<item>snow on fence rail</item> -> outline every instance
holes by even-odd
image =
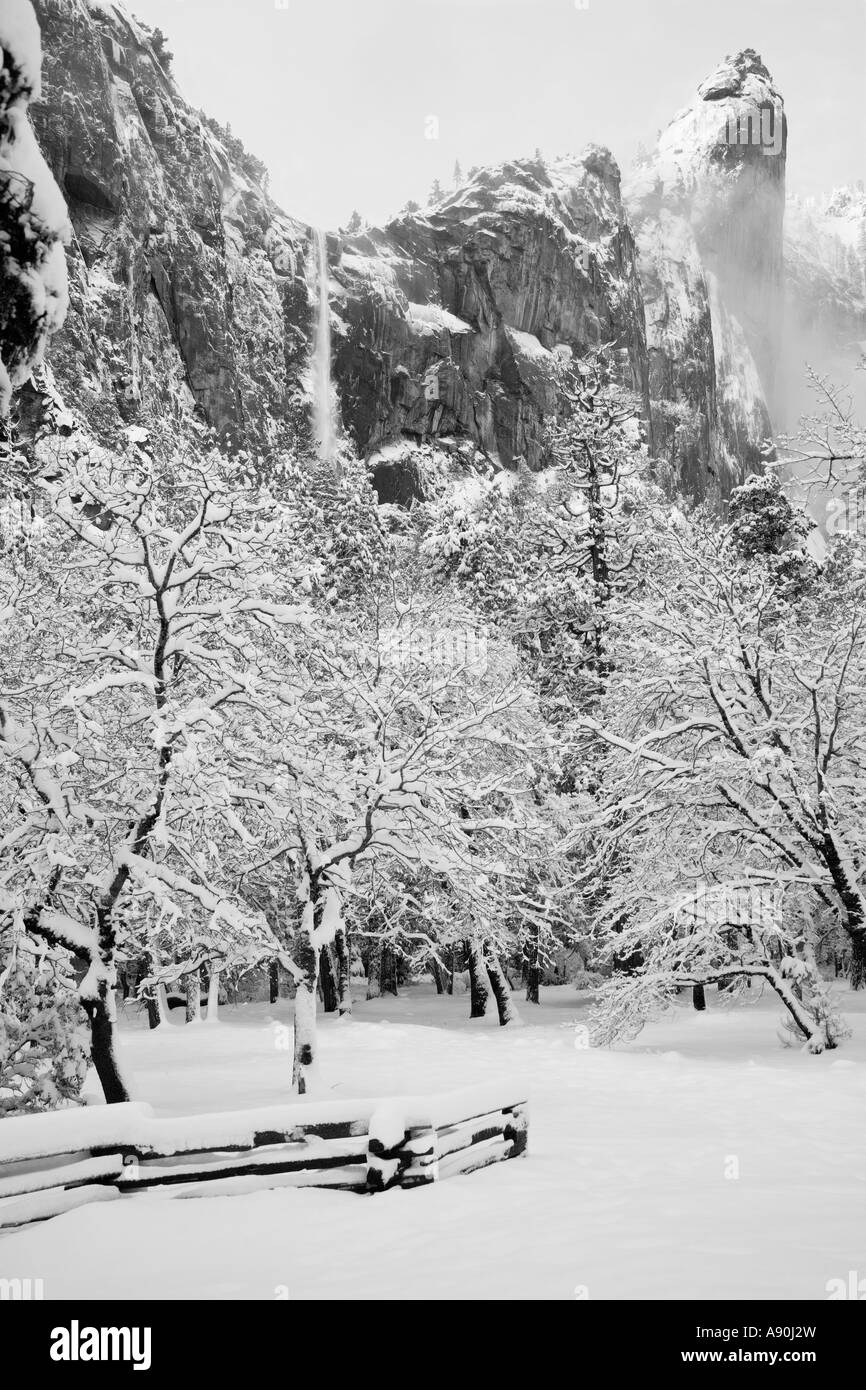
[[[502,1086],[485,1085],[439,1096],[301,1104],[167,1119],[154,1117],[151,1106],[135,1103],[83,1108],[27,1117],[7,1118],[0,1127],[0,1229],[42,1220],[87,1203],[149,1192],[180,1197],[226,1194],[287,1185],[326,1187],[370,1193],[428,1183],[521,1155],[527,1145],[527,1105]]]

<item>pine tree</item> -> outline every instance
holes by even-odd
[[[166,36],[161,29],[158,27],[153,30],[151,38],[151,44],[160,63],[165,70],[170,73],[174,55],[168,48],[168,41]]]

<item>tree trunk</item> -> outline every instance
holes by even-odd
[[[431,972],[436,988],[437,995],[443,995],[446,991],[446,977],[442,967],[438,959],[434,955],[431,959]]]
[[[770,966],[766,972],[766,976],[792,1017],[796,1026],[812,1053],[821,1053],[830,1045],[826,1029],[809,1011],[789,981],[783,977],[774,967]]]
[[[345,928],[340,928],[335,932],[334,949],[334,956],[336,960],[337,1008],[340,1016],[351,1016],[352,1010],[352,1003],[350,973],[350,951],[348,938]]]
[[[769,960],[760,966],[735,970],[708,976],[703,982],[686,981],[695,989],[703,989],[706,985],[730,979],[742,973],[767,980],[789,1012],[798,1032],[812,1053],[819,1053],[835,1045],[828,1035],[827,1027],[802,1000],[792,982],[781,974]]]
[[[396,997],[398,995],[396,959],[393,949],[386,942],[382,947],[381,966],[381,993],[391,993]]]
[[[316,1072],[316,1004],[319,955],[312,940],[313,918],[312,904],[308,902],[305,906],[304,917],[307,927],[302,927],[296,958],[302,974],[297,983],[294,1005],[294,1031],[293,1086],[299,1095],[305,1094],[314,1084]]]
[[[103,1091],[106,1104],[123,1103],[131,1098],[122,1075],[117,1055],[113,992],[105,979],[99,981],[96,996],[82,1000],[82,1004],[89,1021],[91,1036],[91,1058]]]
[[[538,927],[534,926],[524,949],[525,953],[526,973],[526,1001],[538,1005],[539,1001],[540,973],[538,935]]]
[[[156,994],[157,1006],[161,1022],[165,1023],[168,1021],[170,1012],[169,1007],[166,988],[164,982],[158,982],[156,989]]]
[[[693,1006],[696,1011],[703,1011],[706,1009],[705,988],[703,984],[697,984],[693,986],[692,995],[692,1000]]]
[[[337,970],[334,958],[334,953],[330,945],[325,945],[320,952],[320,981],[324,1012],[331,1013],[336,1012],[338,1003]]]
[[[218,1024],[220,971],[212,966],[209,971],[206,1021],[210,1024]]]
[[[866,905],[856,877],[856,873],[846,853],[841,853],[834,834],[825,824],[822,847],[824,862],[830,873],[836,891],[844,909],[843,925],[851,944],[850,988],[857,991],[866,985]]]
[[[274,1004],[278,1002],[279,998],[279,963],[276,958],[272,958],[269,963],[268,970],[269,992],[269,1000],[270,1004]]]
[[[201,1013],[200,1004],[201,990],[200,973],[198,967],[193,971],[188,973],[185,978],[185,990],[186,998],[185,1017],[187,1023],[201,1021]]]
[[[452,996],[454,992],[455,966],[455,947],[452,945],[450,949],[447,988],[447,993]]]
[[[852,943],[850,974],[850,989],[855,990],[866,988],[866,933],[861,931],[851,934],[851,945]]]
[[[152,986],[144,997],[144,1001],[148,1019],[149,1028],[152,1030],[158,1028],[162,1020],[158,1002]]]
[[[467,941],[465,945],[465,951],[470,977],[470,1018],[485,1017],[490,989],[482,953],[482,949],[479,943]]]
[[[368,953],[366,998],[370,1000],[381,996],[381,959],[382,949],[380,941],[374,940],[370,945]]]
[[[513,1001],[510,987],[498,956],[488,942],[485,946],[484,955],[490,985],[496,1001],[499,1020],[501,1026],[517,1021],[518,1017]]]

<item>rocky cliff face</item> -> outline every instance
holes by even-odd
[[[328,237],[334,375],[345,430],[364,454],[445,441],[481,450],[494,467],[542,466],[544,423],[553,408],[551,373],[556,356],[605,346],[616,374],[643,404],[650,446],[669,460],[691,493],[724,495],[759,459],[769,420],[780,323],[785,131],[778,96],[758,56],[745,52],[724,64],[662,136],[657,152],[631,183],[626,213],[614,158],[598,146],[553,162],[520,161],[483,171],[433,208],[355,237]],[[228,443],[260,454],[309,435],[309,354],[319,290],[311,230],[280,210],[267,195],[265,171],[230,135],[183,102],[152,33],[111,0],[35,0],[45,51],[43,100],[33,110],[38,138],[68,204],[75,235],[69,250],[71,309],[49,357],[62,395],[97,434],[157,419],[176,432],[210,424]],[[777,122],[765,135],[780,144],[774,152],[726,138],[726,121],[770,104]],[[411,468],[399,478],[380,468],[382,488],[404,498],[415,490]]]
[[[306,367],[318,290],[310,229],[282,213],[266,195],[262,170],[222,132],[184,104],[148,31],[117,5],[79,0],[36,0],[46,53],[44,100],[35,115],[40,142],[68,201],[76,238],[70,254],[73,305],[52,360],[62,386],[88,415],[119,416],[126,424],[157,414],[180,418],[196,412],[231,442],[259,450],[305,430]],[[633,244],[620,201],[618,168],[606,150],[548,166],[520,163],[486,171],[433,210],[346,241],[329,236],[335,375],[345,427],[362,452],[399,437],[468,436],[505,467],[520,457],[539,465],[544,417],[551,410],[550,353],[558,347],[576,351],[613,343],[622,379],[646,397],[646,350]]]
[[[798,415],[814,406],[805,389],[803,365],[807,360],[818,372],[827,373],[840,385],[853,390],[859,415],[866,414],[866,379],[852,369],[866,351],[866,190],[861,186],[843,187],[822,198],[805,200],[791,195],[787,201],[785,224],[785,331],[781,363],[782,385],[778,401],[778,422],[784,429],[793,429]]]
[[[63,245],[70,233],[64,201],[40,151],[27,115],[30,101],[39,96],[41,56],[39,31],[29,0],[5,0],[0,13],[0,428],[4,428],[12,401],[12,389],[23,384],[42,357],[48,337],[60,327],[66,310],[67,282]]]
[[[542,462],[544,420],[553,412],[552,363],[555,352],[580,353],[607,345],[622,383],[647,400],[647,368],[643,308],[635,267],[634,243],[621,204],[619,169],[609,152],[594,146],[579,156],[546,163],[523,161],[480,171],[470,182],[424,214],[405,217],[342,246],[335,264],[338,347],[335,362],[345,422],[363,450],[404,435],[418,439],[455,434],[473,437],[493,460],[508,468],[521,458],[534,468]]]
[[[204,420],[232,444],[262,450],[283,440],[303,415],[302,379],[308,341],[311,262],[306,228],[280,213],[262,187],[264,172],[230,137],[187,106],[167,72],[151,33],[117,5],[79,0],[36,0],[44,47],[43,99],[33,112],[39,141],[67,201],[75,235],[69,254],[71,301],[66,325],[54,346],[50,363],[66,398],[97,431],[158,417],[176,426]]]
[[[783,230],[787,133],[782,100],[759,56],[749,49],[726,60],[699,88],[695,101],[677,116],[661,136],[656,151],[638,169],[626,189],[626,201],[638,241],[640,277],[646,309],[654,447],[677,467],[687,492],[725,494],[763,459],[762,442],[770,435],[783,310]]]

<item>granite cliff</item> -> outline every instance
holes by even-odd
[[[763,460],[765,439],[769,439],[783,316],[783,231],[787,129],[781,98],[758,54],[749,49],[727,60],[700,85],[695,100],[674,118],[628,185],[626,200],[638,243],[638,264],[647,319],[654,450],[677,467],[686,491],[699,496],[717,489],[724,495]]]
[[[645,420],[647,444],[692,495],[720,498],[762,460],[772,428],[784,299],[782,234],[787,131],[780,97],[759,55],[748,50],[724,61],[622,187],[613,155],[598,145],[553,161],[519,160],[483,170],[433,206],[353,236],[327,235],[334,378],[345,432],[365,456],[440,440],[481,452],[494,467],[544,466],[544,423],[555,406],[550,374],[556,356],[604,347],[616,378],[633,393]],[[44,51],[42,98],[30,108],[39,145],[68,206],[73,233],[68,249],[70,300],[65,326],[54,336],[47,364],[65,402],[99,436],[159,418],[177,432],[212,427],[230,446],[261,455],[309,437],[309,357],[319,291],[313,230],[279,208],[268,194],[266,170],[230,133],[186,103],[171,75],[161,39],[110,0],[35,0]],[[377,478],[384,493],[403,499],[417,490],[405,472],[380,464]],[[18,395],[22,429],[38,421],[45,377]]]

